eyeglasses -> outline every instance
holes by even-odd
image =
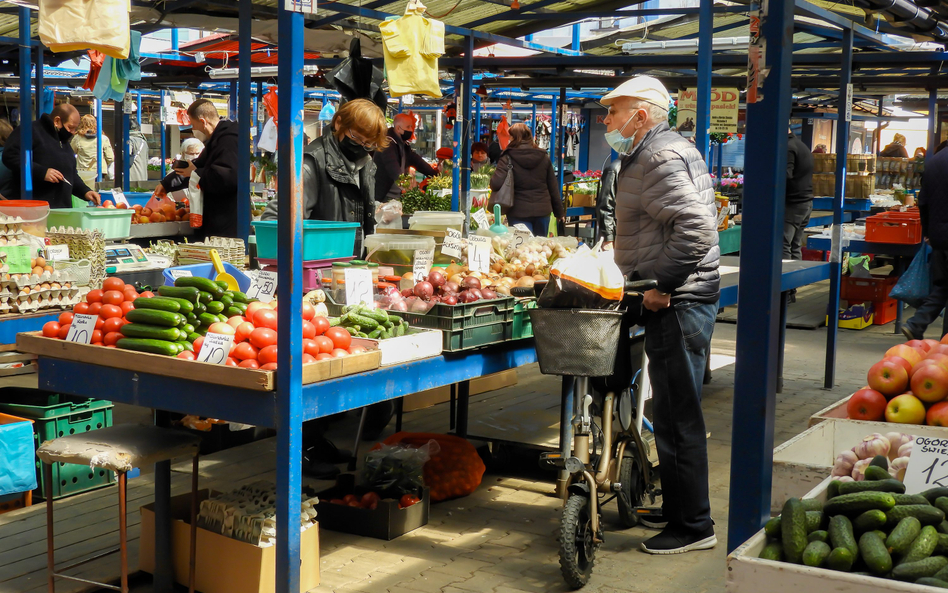
[[[352,140],[361,146],[365,149],[370,152],[374,152],[378,148],[376,144],[369,141],[364,141],[357,138],[353,135],[351,130],[347,132],[347,136]]]

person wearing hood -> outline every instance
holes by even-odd
[[[189,189],[189,179],[182,176],[176,172],[172,171],[165,176],[156,188],[157,195],[162,196],[172,192]],[[183,161],[192,162],[198,158],[205,148],[204,143],[196,138],[192,137],[184,140],[181,144],[178,159]]]
[[[221,119],[213,102],[201,98],[189,106],[188,113],[194,137],[206,144],[203,152],[186,167],[174,168],[175,173],[187,179],[194,173],[198,174],[203,197],[203,223],[199,231],[204,236],[238,237],[237,184],[239,175],[249,175],[249,170],[242,173],[237,170],[238,160],[238,123]]]
[[[76,156],[69,144],[80,125],[80,115],[73,105],[64,103],[57,106],[49,113],[32,122],[32,175],[33,199],[47,201],[51,208],[72,208],[72,196],[97,204],[101,203],[100,195],[88,187],[78,174]],[[12,174],[11,183],[4,196],[9,199],[21,197],[21,142],[19,125],[8,138],[3,150],[2,161]]]
[[[472,144],[471,150],[472,152],[471,169],[472,173],[476,173],[486,166],[490,166],[490,161],[488,157],[488,146],[482,142],[476,142]]]
[[[401,198],[401,189],[396,183],[398,178],[413,168],[428,178],[437,175],[438,171],[432,167],[418,154],[413,151],[410,144],[416,125],[415,118],[408,114],[399,114],[394,117],[393,127],[388,130],[388,136],[391,141],[386,148],[376,153],[373,159],[377,169],[375,177],[375,195],[377,200],[385,202]]]
[[[102,136],[101,155],[98,150],[97,127],[97,121],[95,117],[87,114],[81,117],[79,129],[70,142],[71,147],[76,152],[78,174],[87,185],[96,183],[98,163],[101,157],[102,165],[101,169],[103,177],[107,177],[114,161],[114,153],[111,143],[105,135]]]
[[[148,180],[148,169],[149,152],[147,140],[141,131],[137,117],[130,115],[129,122],[129,130],[128,156],[130,165],[129,170],[129,182],[134,183],[143,182]]]
[[[536,236],[547,237],[551,212],[558,219],[563,219],[565,215],[560,188],[548,153],[536,145],[529,127],[524,124],[514,124],[510,129],[511,140],[507,148],[502,154],[490,182],[490,189],[494,192],[499,191],[505,182],[508,172],[512,167],[514,186],[514,203],[505,213],[507,217],[508,225],[523,224]]]
[[[894,136],[893,141],[882,150],[879,156],[881,157],[885,157],[908,158],[908,153],[905,146],[906,142],[906,139],[904,135],[897,133]]]

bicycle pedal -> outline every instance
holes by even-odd
[[[634,511],[639,518],[646,518],[644,519],[653,518],[658,518],[662,516],[662,509],[659,507],[637,507]]]
[[[575,457],[564,457],[561,453],[555,452],[545,452],[540,455],[539,464],[543,467],[551,467],[557,469],[564,469],[572,474],[580,472],[585,468],[581,460]]]

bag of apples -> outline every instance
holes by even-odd
[[[424,465],[424,483],[430,490],[431,501],[435,502],[469,495],[475,491],[480,484],[486,467],[474,447],[465,439],[451,435],[427,433],[415,433],[399,432],[389,437],[376,447],[400,444],[415,447],[427,446],[432,441],[437,444],[438,450],[430,449],[431,457]]]

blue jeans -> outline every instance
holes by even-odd
[[[644,319],[646,340],[645,349],[649,359],[649,372],[653,397],[653,418],[663,498],[663,517],[672,528],[701,532],[711,527],[709,492],[709,475],[706,432],[701,405],[701,394],[706,363],[718,305],[685,301],[672,303],[671,307],[656,313],[647,311]]]
[[[524,224],[535,236],[542,237],[547,237],[549,233],[549,228],[550,216],[526,218],[520,218],[512,217],[507,215],[508,226],[512,227],[516,224]]]

